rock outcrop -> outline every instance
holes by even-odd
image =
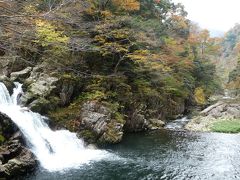
[[[11,73],[10,77],[11,81],[17,81],[22,82],[27,78],[28,78],[32,69],[32,67],[28,67],[20,71]]]
[[[88,141],[89,141],[90,136],[91,137],[99,142],[104,143],[117,143],[121,141],[122,139],[123,133],[123,129],[124,121],[117,121],[119,120],[113,118],[111,110],[105,106],[95,101],[90,101],[85,103],[84,103],[81,109],[81,115],[80,117],[81,121],[81,125],[80,125],[84,130],[80,132],[80,136],[81,136]]]
[[[148,128],[149,123],[148,122],[144,115],[140,114],[136,112],[132,114],[131,118],[126,121],[125,127],[126,131],[131,132],[137,132],[147,130]]]
[[[162,129],[164,127],[165,123],[161,120],[155,118],[147,119],[146,120],[145,116],[139,113],[136,112],[131,115],[131,118],[127,119],[126,123],[124,127],[127,132],[138,132],[150,130],[155,130]]]
[[[1,75],[7,76],[9,77],[12,72],[15,72],[20,71],[27,67],[27,62],[22,59],[15,56],[6,56],[8,55],[0,57],[0,75],[3,76]]]
[[[55,108],[54,105],[58,104],[58,99],[56,100],[52,98],[50,96],[55,93],[55,92],[57,88],[58,78],[55,77],[44,73],[43,71],[43,67],[39,66],[35,66],[31,72],[30,77],[25,80],[24,83],[24,87],[26,91],[26,93],[21,97],[21,101],[23,105],[27,106],[34,111],[45,114],[49,109],[51,109]],[[54,104],[53,101],[53,99],[54,100]]]

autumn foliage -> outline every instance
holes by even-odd
[[[215,91],[215,67],[208,58],[216,48],[215,41],[209,35],[209,31],[193,28],[191,22],[186,19],[186,13],[183,6],[167,0],[104,0],[84,0],[82,1],[66,1],[66,5],[57,0],[50,4],[45,1],[39,1],[38,5],[27,2],[21,4],[21,12],[10,14],[8,10],[4,15],[10,16],[6,21],[4,18],[0,19],[10,26],[0,24],[4,30],[0,37],[1,46],[6,41],[9,56],[23,59],[31,65],[36,64],[45,65],[44,70],[61,78],[69,77],[75,81],[79,81],[74,90],[72,100],[76,101],[80,104],[86,98],[111,104],[115,111],[127,117],[136,111],[141,112],[149,118],[164,118],[182,113],[184,109],[180,108],[195,103],[204,104],[208,97]],[[72,87],[66,87],[70,92]]]
[[[136,11],[140,9],[140,4],[139,0],[112,0],[114,5],[120,8],[121,9],[128,11]]]

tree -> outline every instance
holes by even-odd
[[[140,2],[137,0],[112,0],[112,1],[114,5],[119,7],[121,9],[128,11],[135,11],[140,10]]]
[[[208,30],[206,29],[202,30],[199,34],[199,38],[198,41],[200,42],[201,56],[202,60],[203,59],[205,52],[206,49],[209,43],[210,38],[210,34]]]
[[[131,11],[135,11],[140,9],[140,2],[137,0],[99,0],[98,2],[98,6],[100,10],[104,11],[108,7],[114,6],[116,8],[122,10]]]

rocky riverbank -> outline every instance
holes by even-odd
[[[240,100],[238,99],[226,99],[218,102],[213,105],[210,106],[204,110],[197,116],[192,119],[185,127],[187,130],[194,131],[212,131],[212,126],[213,128],[214,123],[225,121],[240,121]]]

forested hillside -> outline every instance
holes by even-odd
[[[23,83],[26,93],[22,98],[22,102],[33,110],[46,114],[51,118],[51,123],[77,132],[87,140],[98,140],[102,142],[120,142],[122,135],[122,131],[139,131],[161,127],[161,122],[187,112],[189,106],[206,104],[208,97],[219,89],[216,79],[215,58],[219,53],[219,39],[210,38],[208,31],[200,29],[186,18],[187,13],[181,4],[175,4],[169,0],[98,0],[41,0],[26,1],[8,1],[0,2],[0,39],[1,79],[11,89],[13,80]],[[100,124],[89,123],[89,112],[94,112],[102,115],[108,119]],[[104,126],[104,131],[100,128]]]
[[[237,64],[238,59],[239,47],[238,49],[239,44],[240,26],[238,25],[236,25],[236,26],[227,32],[220,42],[221,50],[220,56],[218,61],[217,64],[217,69],[219,77],[221,77],[223,85],[224,83],[225,85],[228,81],[230,72],[233,71]]]
[[[238,24],[236,24],[230,31],[226,33],[225,38],[224,36],[222,44],[223,50],[223,55],[224,59],[221,60],[219,64],[222,68],[223,69],[225,69],[226,75],[227,84],[227,88],[236,93],[239,91],[239,76],[239,61],[240,41],[240,25]]]
[[[229,81],[227,85],[227,88],[231,90],[235,96],[239,96],[240,90],[240,65],[239,56],[238,58],[238,62],[236,68],[234,70],[230,72],[229,77]]]

